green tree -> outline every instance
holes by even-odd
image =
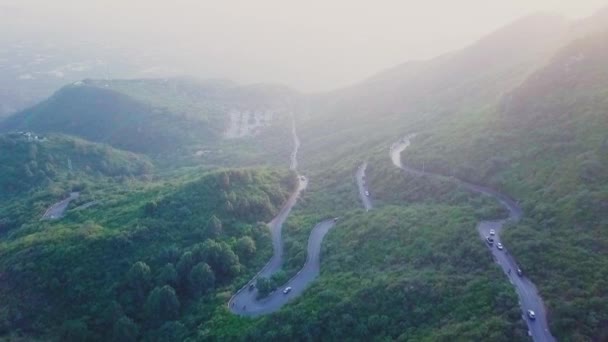
[[[158,329],[150,331],[147,337],[146,341],[155,342],[180,342],[184,341],[187,334],[187,329],[183,324],[178,321],[170,321],[165,323]]]
[[[149,266],[145,263],[141,261],[137,261],[131,268],[128,272],[127,277],[129,286],[133,289],[135,296],[136,301],[141,304],[145,298],[146,294],[150,287],[151,283],[151,272]]]
[[[259,277],[256,281],[256,287],[258,291],[258,297],[261,298],[266,297],[273,289],[273,285],[271,280],[267,278],[263,277]]]
[[[230,213],[234,211],[234,208],[232,204],[229,200],[226,200],[223,207],[224,211]]]
[[[111,301],[109,305],[104,309],[101,315],[102,324],[105,329],[111,330],[113,326],[119,319],[125,315],[123,310],[120,304],[115,301]]]
[[[133,320],[126,316],[123,316],[115,322],[112,331],[112,341],[119,342],[131,342],[136,341],[139,333],[139,329],[137,325]]]
[[[198,297],[205,292],[214,287],[215,283],[215,276],[210,266],[204,262],[200,262],[195,266],[192,269],[189,276],[189,285],[190,291],[195,298]]]
[[[87,324],[84,320],[68,320],[63,323],[61,330],[61,341],[73,341],[77,342],[89,340],[90,334]]]
[[[221,220],[214,215],[212,215],[207,224],[207,231],[209,236],[213,238],[216,238],[222,235],[223,231],[222,224]]]
[[[240,266],[238,257],[232,250],[229,245],[223,242],[219,243],[214,240],[209,239],[203,243],[202,250],[203,258],[212,268],[218,279],[227,279],[237,274],[240,270]]]
[[[177,319],[179,315],[180,303],[173,288],[168,285],[166,285],[161,288],[157,287],[150,293],[146,302],[145,309],[146,314],[149,319],[155,322],[163,322]]]
[[[183,253],[179,260],[177,264],[177,272],[181,283],[184,284],[194,264],[194,261],[192,252],[187,252]]]
[[[230,178],[228,173],[226,172],[222,172],[221,174],[221,178],[220,182],[222,189],[226,190],[227,189],[230,187]]]
[[[172,263],[167,263],[160,271],[156,278],[156,285],[161,286],[165,285],[176,286],[178,282],[178,274],[175,267]]]
[[[255,242],[251,237],[247,236],[243,236],[237,241],[236,248],[237,253],[239,257],[239,259],[243,260],[247,260],[247,259],[252,257],[256,252],[256,247]]]
[[[158,208],[158,204],[154,201],[149,201],[151,202],[147,202],[144,206],[144,210],[145,216],[150,217],[152,217],[156,212]]]

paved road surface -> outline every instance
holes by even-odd
[[[300,145],[300,141],[296,130],[295,120],[292,116],[292,135],[294,143],[294,148],[292,154],[291,152],[290,161],[290,169],[295,171],[296,170],[298,165],[297,158],[297,154],[299,150]]]
[[[358,167],[356,174],[356,178],[360,197],[363,204],[364,208],[368,211],[373,208],[370,196],[368,196],[364,193],[369,190],[368,189],[365,178],[365,172],[367,167],[367,163],[364,163]]]
[[[452,180],[467,188],[472,191],[493,197],[509,210],[509,215],[506,219],[491,221],[480,221],[477,227],[480,236],[484,243],[490,250],[494,258],[510,281],[515,287],[520,300],[520,304],[522,311],[522,315],[528,326],[529,332],[534,341],[556,341],[549,331],[545,308],[542,300],[535,285],[525,275],[518,276],[516,270],[518,266],[514,258],[508,251],[506,247],[503,251],[498,250],[495,246],[500,240],[500,234],[506,222],[516,222],[521,219],[523,212],[517,202],[507,196],[489,188],[470,183],[451,177]],[[401,152],[405,150],[410,144],[410,138],[413,136],[408,136],[391,146],[390,153],[391,158],[394,164],[406,171],[418,175],[443,176],[429,173],[409,167],[401,163]],[[485,241],[486,236],[490,236],[490,229],[494,229],[496,233],[494,246],[490,246]],[[532,321],[528,319],[526,314],[527,310],[533,310],[536,314],[536,320]]]
[[[295,298],[301,295],[309,284],[316,279],[320,271],[320,251],[322,241],[327,233],[334,225],[334,220],[327,220],[318,224],[313,228],[308,241],[308,255],[307,260],[304,266],[294,277],[267,297],[260,300],[256,299],[257,293],[257,289],[249,290],[248,287],[250,283],[255,283],[255,278],[242,289],[229,301],[230,310],[234,313],[249,316],[256,316],[271,313],[277,311],[284,305]],[[287,287],[291,287],[292,291],[287,294],[283,294],[283,290]]]
[[[319,275],[320,267],[320,253],[322,240],[328,232],[335,224],[333,219],[324,221],[316,225],[309,236],[307,252],[307,260],[304,266],[292,279],[265,298],[257,300],[257,288],[249,290],[249,284],[255,284],[258,277],[269,277],[280,269],[283,263],[283,253],[282,226],[296,202],[299,195],[306,187],[308,183],[306,178],[298,175],[299,183],[298,189],[290,197],[280,212],[269,224],[273,245],[273,255],[271,259],[262,270],[229,300],[228,306],[232,313],[247,316],[256,316],[275,312],[291,300],[302,294],[308,285]],[[297,154],[300,144],[295,127],[295,122],[292,121],[292,133],[294,141],[294,150],[291,155],[291,170],[297,170]],[[292,291],[286,295],[282,292],[285,287],[292,287]]]
[[[72,192],[69,197],[61,201],[54,204],[46,210],[41,219],[44,220],[54,220],[62,218],[68,206],[71,201],[76,199],[80,196],[79,192]]]

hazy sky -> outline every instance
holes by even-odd
[[[68,39],[91,39],[103,44],[131,45],[140,52],[161,53],[175,68],[204,77],[222,77],[244,82],[282,82],[302,90],[330,89],[357,81],[385,68],[413,59],[427,58],[470,44],[480,37],[522,16],[539,11],[555,12],[573,18],[590,15],[595,9],[608,5],[607,0],[378,0],[373,1],[341,0],[175,0],[169,1],[145,0],[0,0],[0,21],[15,23],[19,27],[5,34],[26,32],[41,38],[52,34]]]

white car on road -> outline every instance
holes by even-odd
[[[499,250],[503,250],[504,247],[503,246],[499,241],[496,245],[496,246]]]
[[[287,287],[283,290],[283,294],[288,294],[290,291],[291,293],[292,287]]]
[[[365,191],[365,196],[370,196],[370,195],[369,191]]]
[[[536,316],[535,317],[535,312],[532,310],[527,310],[527,315],[530,320],[535,320]]]
[[[490,235],[493,236],[495,235],[495,230],[493,229],[490,230]]]

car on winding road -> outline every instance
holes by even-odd
[[[491,236],[494,236],[495,234],[495,230],[493,229],[491,229],[489,233],[490,233]]]
[[[287,287],[283,290],[283,294],[288,294],[290,291],[291,293],[292,287]]]
[[[527,310],[527,315],[530,320],[535,320],[536,318],[535,312],[532,310]]]
[[[494,240],[491,236],[487,236],[486,239],[486,243],[487,241],[488,245],[493,245],[494,241]]]
[[[370,196],[369,190],[368,192],[366,189],[365,194],[365,196]]]
[[[519,268],[517,268],[517,272],[518,276],[523,276],[523,271]]]
[[[499,250],[503,250],[504,247],[503,246],[499,241],[496,245],[496,246]]]

